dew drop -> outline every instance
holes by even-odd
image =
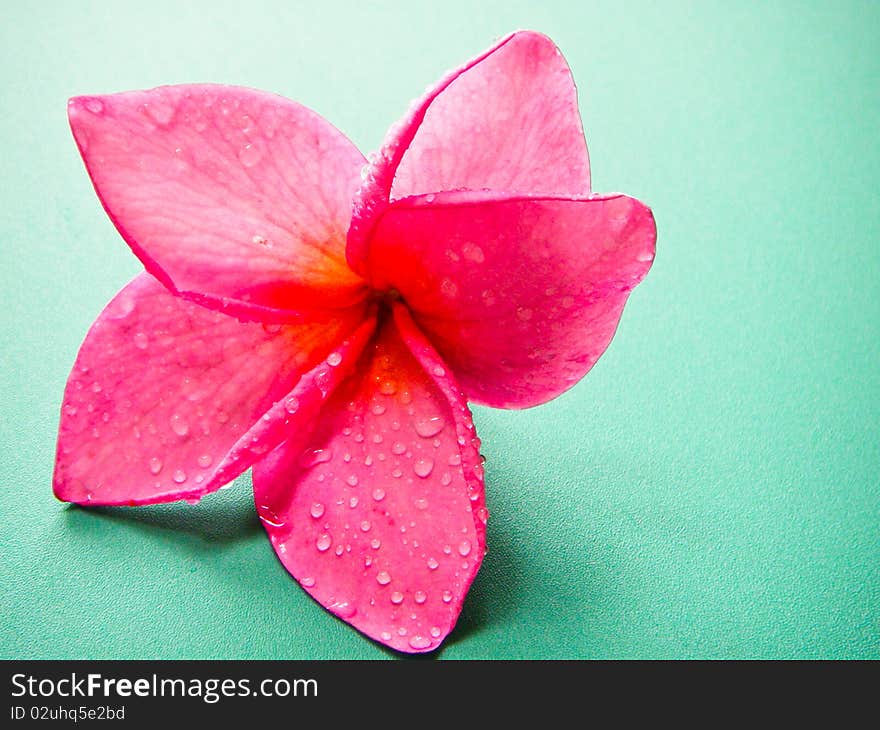
[[[372,495],[373,499],[377,501],[383,500],[385,496],[385,490],[380,487],[378,487],[373,490]]]
[[[387,395],[393,395],[396,391],[397,388],[395,383],[390,380],[385,380],[381,382],[379,389],[382,394]]]
[[[332,455],[330,449],[309,449],[304,452],[300,458],[300,462],[303,467],[312,467],[318,464],[330,461]]]
[[[370,543],[371,548],[375,549],[379,549],[381,545],[381,541],[377,538],[374,538]]]
[[[377,582],[381,585],[386,585],[391,582],[391,577],[387,571],[380,571],[376,577]]]
[[[328,533],[322,533],[317,539],[315,544],[318,551],[321,552],[326,552],[330,547],[332,543],[332,539]]]
[[[406,450],[406,445],[401,442],[395,442],[392,447],[392,453],[396,455],[402,455]]]
[[[251,144],[247,144],[239,150],[238,156],[240,161],[244,166],[249,168],[255,166],[261,159],[263,155],[262,150],[257,145]]]
[[[390,641],[392,637],[391,633],[386,631],[382,631],[380,635],[383,641]]]
[[[442,633],[440,628],[436,626],[435,626],[430,629],[430,633],[432,637],[437,638],[439,638],[441,634]]]
[[[301,585],[305,587],[313,587],[315,584],[315,578],[310,576],[306,576],[300,580]]]
[[[470,554],[471,550],[471,543],[467,540],[463,540],[458,547],[458,551],[461,556],[466,556]]]
[[[206,468],[210,466],[212,462],[212,457],[208,454],[204,454],[199,456],[197,460],[198,465],[203,468]]]
[[[173,414],[170,418],[170,424],[173,432],[179,436],[182,437],[186,436],[189,432],[189,425],[180,414]]]
[[[331,612],[345,619],[351,618],[356,615],[357,611],[354,605],[348,601],[344,600],[338,600],[326,607],[331,611]]]
[[[359,501],[357,496],[352,496],[349,501],[349,507],[353,509],[357,507]]]
[[[86,101],[85,104],[86,109],[94,114],[99,114],[103,111],[104,107],[103,103],[99,99],[91,98]]]
[[[469,242],[463,245],[462,250],[465,259],[475,263],[483,263],[485,260],[485,256],[483,250],[476,244]]]
[[[441,293],[447,298],[455,298],[458,293],[458,286],[450,278],[446,278],[441,282],[440,289]]]
[[[338,544],[335,550],[335,551],[336,556],[340,556],[344,553],[344,548],[342,544]]]
[[[299,407],[299,401],[295,396],[291,395],[284,400],[284,407],[288,414],[295,414]]]
[[[432,557],[428,559],[427,563],[427,567],[431,570],[436,570],[439,566],[439,562],[434,558]]]
[[[163,462],[159,458],[153,457],[149,463],[149,469],[152,475],[156,475],[162,470]]]
[[[358,483],[358,477],[354,474],[352,474],[347,477],[346,482],[351,486],[356,486]]]
[[[174,473],[172,477],[174,482],[180,484],[186,481],[187,477],[186,473],[181,469],[177,469]]]
[[[519,320],[523,322],[527,322],[531,319],[533,314],[532,310],[526,307],[519,307],[516,311],[516,315]]]
[[[416,475],[422,478],[427,478],[432,473],[434,465],[434,460],[429,457],[425,458],[422,458],[415,462],[413,469]]]
[[[428,505],[428,500],[424,498],[420,498],[415,501],[415,505],[419,510],[423,510],[427,509]]]
[[[174,107],[168,104],[159,101],[143,105],[147,113],[159,126],[166,126],[172,121],[174,114]]]
[[[371,527],[371,523],[367,520],[363,520],[360,525],[360,529],[364,532],[365,532],[369,531]]]
[[[377,403],[372,406],[372,413],[377,416],[386,413],[386,407],[380,403]]]
[[[445,376],[446,372],[444,368],[438,365],[433,367],[432,371],[435,376],[440,377]]]
[[[314,502],[310,508],[310,514],[313,518],[318,519],[322,517],[325,513],[325,509],[324,505],[320,502]]]
[[[398,605],[402,603],[404,599],[403,593],[396,591],[391,594],[390,599],[393,604]]]
[[[450,456],[447,463],[451,466],[459,466],[461,463],[461,455],[457,453]]]
[[[427,596],[425,592],[420,590],[415,592],[413,597],[415,602],[418,604],[422,604],[426,602]]]
[[[443,430],[445,423],[442,416],[434,416],[426,418],[417,418],[414,423],[414,428],[417,434],[424,438],[430,438],[438,434]]]
[[[440,481],[443,486],[448,486],[452,480],[452,475],[448,472],[444,472],[442,476]]]
[[[330,366],[335,367],[339,365],[342,361],[342,357],[339,353],[334,351],[329,354],[327,358],[327,362]]]
[[[637,260],[641,262],[651,262],[654,258],[654,253],[649,250],[644,251],[637,255]]]

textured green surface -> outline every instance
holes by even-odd
[[[525,413],[475,410],[487,462],[490,551],[443,658],[772,657],[880,657],[880,428],[880,199],[877,188],[880,159],[880,7],[875,3],[585,3],[312,3],[200,2],[6,4],[0,26],[2,352],[0,415],[0,606],[0,657],[363,658],[391,656],[314,604],[280,567],[252,510],[249,476],[198,505],[85,511],[56,503],[49,490],[57,416],[66,376],[88,326],[107,300],[140,268],[99,207],[66,125],[66,97],[190,81],[235,83],[276,91],[318,110],[367,151],[428,83],[510,30],[527,26],[551,34],[568,58],[579,86],[597,191],[624,190],[652,205],[660,228],[656,265],[631,298],[615,340],[593,372],[566,396]]]

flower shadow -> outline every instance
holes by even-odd
[[[200,503],[193,505],[182,502],[133,507],[82,507],[71,504],[65,511],[65,519],[69,526],[75,529],[88,529],[88,518],[95,516],[108,520],[123,523],[154,534],[157,529],[178,535],[194,536],[201,544],[231,544],[257,537],[263,530],[255,510],[250,487],[238,480],[234,488],[207,495]]]

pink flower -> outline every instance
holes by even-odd
[[[69,101],[70,124],[98,195],[117,229],[146,268],[111,301],[89,331],[66,385],[53,486],[58,499],[88,505],[139,505],[202,497],[252,467],[256,507],[282,564],[318,602],[368,636],[403,652],[434,650],[452,629],[484,554],[487,516],[479,444],[465,400],[502,408],[523,408],[548,401],[578,382],[609,345],[630,290],[646,275],[654,255],[655,227],[650,210],[632,197],[591,194],[588,157],[570,70],[551,40],[535,32],[517,32],[445,77],[410,109],[369,164],[347,138],[316,114],[284,98],[251,89],[190,84]]]

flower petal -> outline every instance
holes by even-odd
[[[502,38],[495,46],[448,74],[413,105],[405,117],[391,129],[356,198],[347,254],[351,266],[363,274],[369,232],[387,202],[412,195],[461,189],[505,191],[511,193],[531,193],[584,195],[590,192],[589,159],[577,102],[577,93],[569,67],[557,47],[544,35],[530,31],[520,31]]]
[[[639,201],[622,195],[592,196],[584,198],[508,197],[485,193],[463,192],[414,197],[390,205],[376,227],[369,264],[377,289],[397,289],[412,310],[416,321],[454,371],[469,400],[497,407],[518,408],[540,404],[568,389],[588,371],[609,345],[630,290],[645,276],[653,261],[656,231],[651,211]]]
[[[354,362],[372,328],[358,336],[356,328],[364,313],[354,308],[333,320],[294,325],[246,323],[172,295],[149,274],[142,274],[125,287],[108,305],[91,328],[80,351],[66,387],[60,424],[54,480],[55,495],[61,500],[87,504],[141,504],[196,498],[222,486],[275,446],[287,435],[272,427],[284,408],[288,419],[294,415],[286,396],[305,372],[327,369],[322,359],[350,333],[356,351],[349,357]],[[337,356],[341,362],[345,350],[337,349]]]
[[[179,85],[143,91],[71,99],[68,109],[71,127],[99,197],[116,227],[149,271],[172,290],[229,312],[281,316],[276,310],[345,306],[363,296],[362,282],[346,267],[343,245],[350,220],[351,202],[365,160],[351,142],[317,114],[287,99],[252,89],[215,85]]]
[[[300,431],[254,468],[255,501],[275,550],[285,566],[320,604],[370,637],[404,652],[421,652],[436,648],[456,623],[466,593],[483,559],[486,514],[479,446],[466,404],[449,372],[401,306],[396,308],[393,320],[387,319],[359,364],[357,371],[328,401],[310,435]]]

